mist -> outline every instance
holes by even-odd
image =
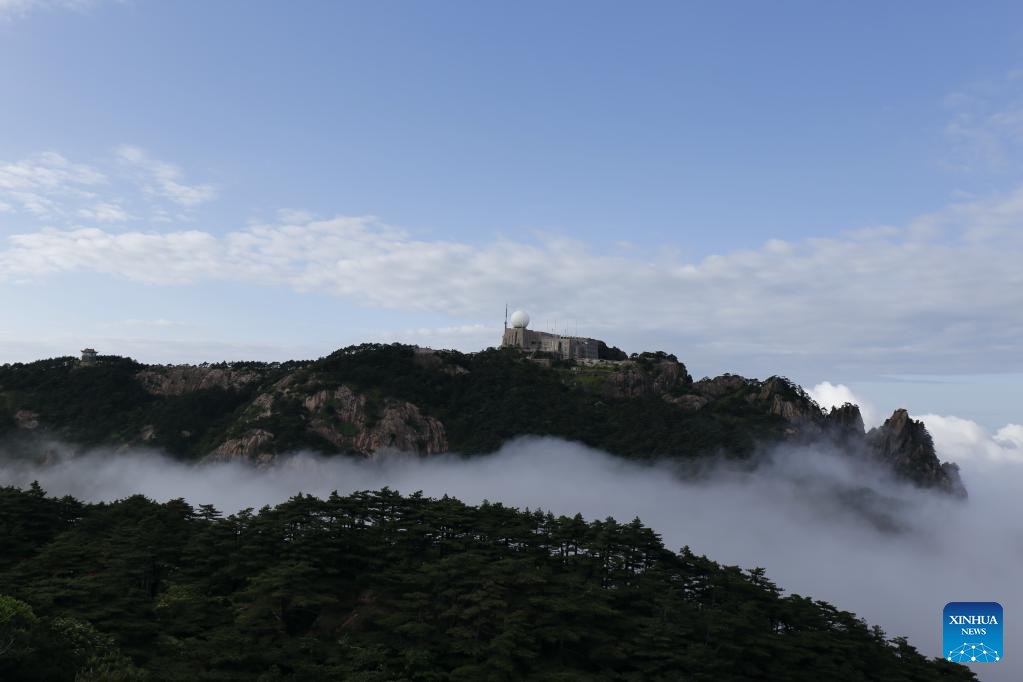
[[[896,482],[879,469],[820,447],[780,448],[766,453],[755,472],[722,464],[685,476],[676,465],[635,463],[575,444],[555,439],[524,438],[510,442],[497,453],[483,457],[382,455],[369,459],[294,454],[262,469],[239,463],[190,465],[147,451],[113,453],[98,450],[74,457],[56,447],[46,463],[0,454],[0,484],[25,486],[35,479],[52,495],[69,494],[84,501],[112,500],[139,493],[160,501],[183,497],[193,504],[210,503],[226,513],[278,503],[300,492],[322,496],[387,486],[407,494],[420,490],[430,496],[452,495],[472,505],[487,500],[592,519],[612,516],[623,522],[637,517],[661,534],[667,547],[677,550],[684,545],[721,563],[765,567],[769,577],[784,590],[823,599],[883,627],[889,635],[904,635],[926,656],[941,656],[942,607],[949,601],[997,601],[1003,605],[1008,622],[1004,627],[1008,656],[997,664],[972,665],[983,681],[1023,680],[1023,659],[1010,646],[1020,640],[1015,614],[1023,613],[1019,568],[1023,563],[1023,526],[1013,511],[1023,477],[1023,464],[962,469],[970,497],[965,502]]]

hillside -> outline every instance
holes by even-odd
[[[670,680],[820,682],[976,680],[966,666],[924,657],[911,644],[827,603],[794,594],[784,596],[761,569],[744,570],[715,563],[684,548],[675,554],[642,523],[563,517],[487,503],[475,508],[450,498],[432,499],[385,490],[319,499],[301,495],[279,506],[223,517],[209,505],[194,508],[180,499],[161,504],[136,496],[108,504],[83,504],[70,498],[55,499],[36,488],[0,490],[0,679],[48,682],[243,680],[348,680],[368,682],[545,680],[551,682]]]
[[[899,409],[883,426],[866,434],[857,406],[848,405],[825,413],[802,389],[780,376],[761,381],[728,374],[695,382],[682,362],[665,353],[643,353],[626,360],[585,364],[531,359],[511,350],[489,350],[472,354],[424,349],[409,346],[369,344],[345,348],[317,361],[152,367],[114,356],[101,356],[93,367],[71,357],[0,367],[0,432],[10,445],[38,446],[51,438],[82,447],[153,446],[183,459],[236,459],[263,463],[282,453],[304,449],[330,454],[367,456],[386,448],[428,455],[450,451],[472,455],[494,451],[511,438],[524,435],[548,435],[574,440],[624,457],[694,459],[715,456],[749,460],[760,448],[780,443],[827,442],[855,456],[877,459],[907,481],[965,495],[955,464],[940,463],[924,426]]]

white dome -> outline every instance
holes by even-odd
[[[528,326],[530,319],[529,315],[525,311],[517,310],[511,314],[510,322],[513,328],[525,328]]]

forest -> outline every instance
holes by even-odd
[[[436,499],[384,489],[322,499],[301,494],[277,506],[224,515],[215,508],[178,499],[161,503],[139,496],[98,504],[49,496],[36,484],[26,489],[0,487],[0,679],[55,682],[236,680],[475,681],[683,680],[724,682],[746,680],[922,682],[977,679],[967,667],[923,656],[910,643],[824,601],[782,591],[761,569],[721,565],[684,547],[672,552],[641,520],[587,519],[487,503],[472,507],[450,497]]]

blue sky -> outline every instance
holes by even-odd
[[[3,90],[10,105],[0,111],[5,156],[16,159],[49,148],[75,159],[95,159],[119,144],[136,144],[222,187],[221,198],[205,215],[227,222],[293,205],[319,213],[373,214],[429,234],[475,241],[522,228],[555,229],[606,245],[632,235],[652,244],[669,243],[696,257],[772,239],[820,235],[881,223],[900,223],[945,204],[957,193],[1012,188],[1012,173],[950,173],[945,165],[964,163],[945,130],[957,113],[947,100],[959,92],[982,99],[1019,65],[1023,18],[1018,3],[986,4],[984,13],[958,3],[847,4],[793,3],[648,3],[640,10],[617,3],[350,3],[208,2],[85,2],[83,11],[12,11],[0,28]],[[57,4],[14,0],[12,7]]]
[[[0,0],[0,362],[69,353],[86,345],[155,362],[316,356],[351,342],[393,339],[472,350],[497,342],[505,302],[529,309],[537,326],[571,327],[634,351],[659,347],[677,353],[698,376],[729,371],[787,375],[809,385],[828,380],[867,392],[879,408],[907,401],[912,409],[975,417],[989,428],[1020,421],[1023,352],[1023,7],[1018,3],[737,3],[221,2],[133,0]]]

